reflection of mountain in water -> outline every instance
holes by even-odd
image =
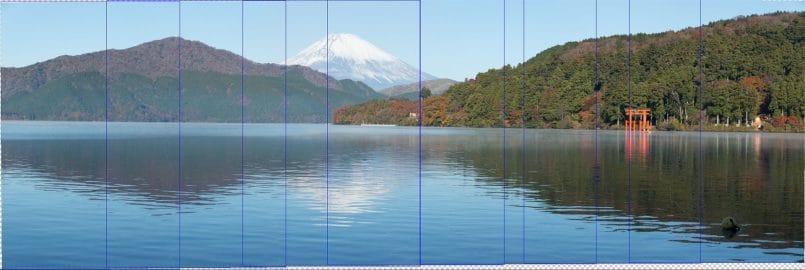
[[[317,185],[323,181],[322,179],[298,178],[297,181],[289,182],[289,187],[294,193],[288,195],[293,197],[311,201],[318,202],[313,208],[322,212],[328,211],[334,213],[354,214],[370,212],[375,201],[384,196],[389,192],[389,188],[385,185],[376,184],[380,177],[359,176],[347,179],[340,182],[345,186],[339,187],[332,187],[330,190],[330,197],[327,198],[327,189]],[[326,202],[330,205],[326,208]]]
[[[289,196],[295,198],[313,202],[312,208],[323,212],[329,210],[330,213],[343,214],[353,214],[380,211],[375,205],[393,195],[391,191],[405,184],[415,184],[417,173],[412,171],[406,172],[400,170],[415,168],[417,162],[416,147],[416,136],[401,135],[381,136],[342,136],[330,134],[329,176],[325,176],[325,168],[324,164],[325,146],[320,135],[289,140],[289,148],[292,152],[288,154],[289,172]],[[329,198],[326,189],[325,177],[329,177]],[[400,166],[401,162],[414,162],[413,166]]]
[[[165,138],[148,138],[144,139],[109,140],[108,170],[109,191],[146,197],[148,201],[167,203],[176,203],[178,188],[178,140]],[[104,185],[104,168],[105,160],[103,140],[89,139],[75,139],[71,140],[12,140],[3,142],[3,169],[20,167],[40,170],[56,180],[81,181],[90,184]],[[192,149],[184,148],[183,162],[187,167],[183,170],[182,193],[182,203],[202,202],[209,199],[204,195],[239,183],[238,176],[232,168],[240,168],[239,152],[237,159],[220,158],[225,163],[220,163],[215,166],[201,165],[208,154],[197,155]],[[214,148],[222,148],[226,143],[209,145]],[[204,173],[194,171],[199,168],[204,168]],[[226,151],[220,151],[220,154],[227,155]]]
[[[722,241],[716,224],[725,216],[733,216],[746,226],[738,236],[729,240],[751,242],[765,248],[803,247],[803,183],[800,177],[803,161],[801,141],[790,135],[762,134],[708,134],[703,137],[704,165],[703,221],[709,240]],[[599,165],[598,202],[603,220],[623,221],[627,211],[631,191],[631,210],[636,230],[680,232],[680,228],[668,224],[697,224],[699,207],[698,134],[654,133],[646,137],[633,138],[632,159],[628,160],[623,133],[599,132]],[[371,135],[330,134],[329,212],[343,215],[380,211],[383,201],[394,201],[395,191],[406,185],[417,185],[417,140],[416,134],[378,132]],[[542,202],[550,207],[543,210],[559,214],[592,213],[596,205],[593,175],[595,142],[592,131],[528,131],[525,193],[529,202]],[[148,201],[172,204],[177,201],[178,179],[177,161],[178,139],[169,136],[109,140],[109,172],[110,192],[141,197]],[[22,168],[38,171],[56,179],[93,185],[103,185],[104,143],[102,139],[82,139],[50,140],[3,140],[3,169]],[[225,136],[207,137],[188,136],[182,138],[182,203],[197,204],[214,203],[219,196],[240,193],[240,137]],[[457,169],[461,167],[470,168],[479,174],[475,185],[491,190],[500,190],[502,172],[500,138],[495,130],[469,131],[453,130],[444,134],[434,131],[423,138],[422,162]],[[289,136],[288,171],[289,195],[295,199],[309,201],[308,207],[324,212],[327,195],[324,171],[325,146],[321,134],[309,133],[302,136]],[[283,185],[283,140],[279,135],[245,138],[245,159],[246,185]],[[519,196],[521,188],[520,134],[511,130],[507,148],[506,173],[509,196]],[[681,232],[696,232],[696,226],[685,225]]]
[[[113,138],[108,141],[108,158],[104,155],[105,141],[94,136],[69,139],[3,140],[3,169],[16,168],[38,171],[51,179],[98,186],[95,190],[102,192],[104,183],[104,163],[108,162],[109,192],[132,196],[134,201],[176,204],[179,187],[179,139],[175,136],[159,136],[148,135],[135,138]],[[329,212],[352,214],[372,211],[373,204],[402,182],[416,177],[416,173],[389,173],[401,159],[416,162],[415,150],[416,136],[404,135],[398,141],[387,137],[346,137],[331,145],[330,154],[330,183]],[[183,136],[181,142],[182,147],[181,166],[181,204],[208,204],[225,195],[240,194],[241,172],[241,138],[232,136]],[[302,132],[300,136],[288,137],[288,179],[289,195],[310,202],[310,207],[323,212],[327,198],[325,186],[324,161],[325,149],[321,134]],[[244,173],[247,185],[280,186],[261,190],[280,194],[283,183],[283,138],[278,136],[251,136],[244,139]],[[246,189],[247,194],[257,192]]]

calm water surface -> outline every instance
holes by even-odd
[[[241,138],[241,124],[183,124],[180,138],[177,124],[109,123],[106,141],[104,123],[2,122],[2,243],[4,268],[92,268],[113,267],[152,267],[321,265],[558,263],[565,262],[803,262],[803,167],[805,163],[805,138],[802,134],[704,133],[699,150],[699,133],[656,133],[628,136],[618,131],[540,130],[507,129],[505,145],[501,129],[422,129],[421,152],[418,128],[331,126],[327,136],[324,124],[289,124],[287,142],[282,124],[247,124]],[[744,227],[737,235],[723,234],[718,225],[724,216],[734,216]]]

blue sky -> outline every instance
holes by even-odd
[[[240,54],[242,48],[247,58],[260,62],[283,63],[285,52],[283,2],[245,2],[241,13],[241,2],[182,2],[181,7],[181,21],[179,4],[174,2],[135,3],[108,3],[108,30],[105,21],[105,3],[3,3],[0,52],[2,66],[25,66],[61,55],[73,55],[105,49],[107,29],[109,48],[126,48],[144,42],[169,36],[181,36]],[[472,77],[478,72],[501,66],[504,62],[514,64],[521,62],[523,55],[523,11],[525,11],[525,53],[526,59],[553,45],[595,37],[595,0],[567,0],[557,1],[525,0],[525,10],[521,0],[422,0],[422,64],[424,72],[457,80]],[[418,2],[412,1],[385,2],[371,1],[330,1],[329,6],[329,32],[354,33],[415,66],[419,64]],[[631,0],[631,33],[653,33],[698,25],[699,0]],[[322,1],[287,2],[288,57],[327,34],[327,4]],[[761,14],[780,10],[805,11],[805,1],[741,0],[702,0],[702,19],[704,23],[740,15]],[[598,0],[598,30],[600,36],[629,33],[629,0]],[[505,52],[504,47],[504,1],[505,7]]]

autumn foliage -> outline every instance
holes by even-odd
[[[391,99],[389,100],[374,100],[361,104],[344,106],[335,110],[333,116],[333,120],[335,124],[385,124],[408,125],[418,125],[418,118],[412,114],[418,115],[419,105],[416,101],[401,99]]]

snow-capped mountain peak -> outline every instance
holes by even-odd
[[[363,82],[376,90],[383,89],[392,86],[411,83],[419,80],[418,70],[412,66],[354,34],[344,33],[334,33],[317,41],[301,51],[295,56],[287,60],[288,65],[300,65],[307,66],[322,72],[327,72],[336,79],[351,79]],[[422,73],[422,80],[435,79],[432,75]],[[329,41],[329,60],[325,53],[326,49]]]
[[[342,58],[347,58],[364,63],[371,60],[382,61],[399,61],[399,59],[368,42],[353,34],[343,33],[335,33],[329,35],[331,58],[339,57]],[[319,61],[325,61],[326,39],[322,38],[309,46],[303,50],[294,57],[288,60],[288,65],[302,65],[307,66]]]

